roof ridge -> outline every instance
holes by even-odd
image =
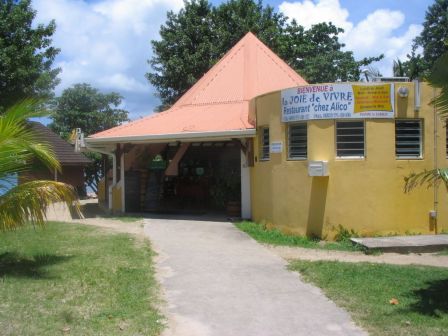
[[[94,138],[107,138],[119,134],[131,134],[135,133],[150,134],[162,130],[167,131],[178,127],[206,129],[211,128],[224,129],[235,121],[237,125],[253,125],[246,116],[251,99],[266,93],[296,85],[307,84],[304,79],[282,59],[252,33],[250,31],[231,48],[188,90],[167,110],[159,113],[152,113],[144,117],[90,136]],[[224,114],[214,116],[214,112]],[[207,110],[212,115],[206,115]],[[227,118],[231,115],[232,119]]]
[[[220,101],[216,101],[199,103],[189,104],[185,104],[181,106],[177,107],[179,109],[180,107],[195,106],[217,105],[230,104],[241,103],[250,101],[250,99],[240,99],[238,100],[234,100]]]
[[[223,56],[223,60],[227,60],[227,62],[225,63],[223,63],[223,65],[210,79],[205,86],[202,86],[202,88],[198,93],[205,91],[216,78],[219,74],[221,74],[224,69],[226,68],[239,52],[243,49],[244,45],[244,43],[242,43],[240,47],[235,50],[235,51],[228,59]],[[197,97],[197,95],[191,100],[194,101],[195,101]],[[236,48],[237,45],[235,45],[231,50]],[[200,88],[201,87],[198,87],[198,91]],[[218,64],[219,63],[215,64],[218,65]]]
[[[297,80],[291,76],[290,72],[286,71],[289,69],[285,69],[284,65],[288,66],[287,67],[295,72],[297,72],[295,70],[290,67],[287,63],[278,56],[271,51],[272,52],[269,52],[264,49],[268,48],[262,44],[257,44],[257,46],[266,56],[272,60],[277,67],[281,70],[290,78],[294,81]],[[284,64],[279,64],[278,61],[279,60]],[[273,57],[272,56],[272,55],[276,56],[275,58]]]
[[[179,105],[179,106],[183,105],[183,98],[187,99],[190,96],[192,96],[202,87],[201,82],[206,76],[211,74],[211,72],[216,71],[219,67],[221,63],[226,65],[222,68],[225,68],[230,62],[230,60],[234,58],[237,53],[244,45],[245,40],[249,38],[251,33],[249,32],[242,38],[223,55],[208,71],[201,76],[192,87],[188,90],[178,99],[173,106]],[[223,70],[221,69],[215,73],[213,77],[213,80],[209,81],[207,87],[216,77]],[[230,57],[228,56],[233,55]]]

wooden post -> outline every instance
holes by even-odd
[[[109,203],[109,194],[108,190],[109,186],[107,172],[108,174],[109,166],[109,162],[108,158],[106,154],[102,154],[103,166],[104,185],[104,194],[105,192],[104,198],[106,205],[106,207]]]

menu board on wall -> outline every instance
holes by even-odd
[[[395,114],[394,107],[394,83],[362,83],[356,84],[337,83],[333,84],[323,84],[302,86],[281,91],[282,122],[288,122],[306,120],[326,119],[379,118],[394,118]]]

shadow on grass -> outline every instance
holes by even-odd
[[[411,305],[410,310],[421,314],[430,316],[435,317],[441,317],[442,314],[448,314],[448,279],[441,280],[436,280],[427,282],[427,287],[412,291],[412,295],[416,297],[418,301]]]
[[[72,258],[71,256],[62,256],[45,254],[32,256],[23,256],[14,252],[7,252],[0,255],[0,277],[8,276],[10,277],[44,279],[53,278],[45,268],[45,267],[65,262]]]

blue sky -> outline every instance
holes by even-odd
[[[130,111],[130,118],[134,119],[150,114],[159,103],[155,90],[147,81],[143,75],[150,69],[146,62],[151,56],[150,40],[159,38],[158,32],[161,24],[165,23],[167,10],[178,11],[183,5],[183,0],[33,0],[33,7],[38,11],[36,23],[45,23],[52,19],[56,19],[57,29],[53,39],[56,46],[62,49],[55,62],[55,66],[62,67],[61,83],[56,90],[56,94],[76,83],[84,82],[89,83],[105,92],[116,91],[124,96],[123,107]],[[410,50],[412,41],[421,31],[426,9],[434,1],[424,0],[272,0],[264,2],[289,17],[293,18],[306,27],[322,21],[330,21],[346,30],[341,39],[346,45],[347,50],[353,50],[356,58],[385,54],[385,59],[374,65],[385,75],[391,75],[392,60],[399,58],[403,60]],[[224,1],[212,0],[213,5]]]

